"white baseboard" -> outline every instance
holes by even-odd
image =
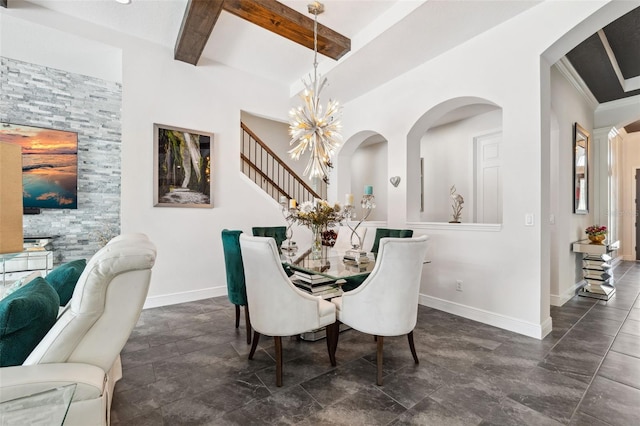
[[[156,296],[152,296],[147,298],[143,307],[143,309],[153,308],[181,303],[183,303],[215,297],[227,295],[227,286],[221,286],[219,287],[215,287],[204,289]]]
[[[540,338],[541,339],[542,339],[548,335],[552,330],[552,318],[550,317],[542,323],[541,328],[542,334]]]
[[[584,283],[584,280],[579,281],[581,282],[576,283],[565,291],[563,294],[558,295],[550,294],[550,304],[553,306],[562,306],[569,300],[575,296],[580,288]]]
[[[419,304],[430,307],[486,324],[504,329],[535,338],[541,339],[551,331],[551,318],[549,318],[541,324],[537,324],[528,322],[476,308],[449,301],[426,295],[420,294]]]

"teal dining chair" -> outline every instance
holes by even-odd
[[[380,241],[381,238],[389,237],[394,238],[411,238],[413,235],[413,230],[407,229],[395,229],[381,228],[377,228],[371,252],[378,253]]]
[[[274,238],[279,254],[281,254],[281,243],[287,239],[286,232],[286,226],[275,226],[273,227],[253,227],[252,230],[253,236],[266,237],[270,237]]]
[[[239,238],[243,231],[237,230],[230,230],[224,229],[222,232],[222,240],[225,264],[228,294],[229,301],[235,305],[235,327],[239,329],[240,317],[240,307],[244,305],[247,340],[247,344],[251,344],[251,337],[252,331],[251,326],[246,292],[245,275]]]
[[[286,234],[287,228],[284,226],[275,226],[273,227],[253,227],[252,230],[253,236],[266,237],[270,237],[274,238],[279,254],[282,254],[281,247],[282,243],[288,238]],[[292,276],[294,272],[287,265],[284,269],[288,276]]]

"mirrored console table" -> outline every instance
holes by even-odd
[[[578,293],[581,296],[595,298],[605,300],[609,300],[615,293],[614,280],[611,261],[612,259],[611,252],[615,250],[619,249],[619,241],[612,241],[606,240],[601,244],[595,244],[587,240],[581,240],[573,243],[573,252],[579,253],[583,254],[582,264],[583,280],[585,283]]]
[[[53,242],[57,236],[24,236],[23,252],[0,254],[0,285],[5,286],[10,282],[18,279],[34,271],[41,271],[43,276],[47,274],[53,267],[54,256],[53,255]]]

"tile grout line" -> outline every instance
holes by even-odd
[[[631,313],[631,311],[639,299],[640,295],[639,293],[634,300],[626,315],[602,358],[597,367],[582,396],[580,400],[576,406],[570,418],[570,422],[574,418],[580,407],[599,372],[601,368],[615,341],[619,334],[621,329]],[[619,278],[621,279],[628,273],[631,268],[630,268]],[[595,418],[608,424],[610,424],[604,420],[597,417],[591,416]],[[587,313],[596,306],[597,302],[587,312]],[[582,320],[583,316],[580,320]]]
[[[570,327],[563,335],[544,355],[543,359],[560,343],[571,330],[573,330],[576,325],[595,307],[601,299],[597,299],[590,308]],[[622,275],[620,278],[621,280],[628,273],[631,268],[628,268]],[[614,337],[614,341],[617,336],[619,332],[619,328]],[[630,312],[628,312],[623,323],[627,318]],[[604,356],[608,353],[609,349],[608,349]],[[634,305],[637,299],[637,297],[634,301]]]

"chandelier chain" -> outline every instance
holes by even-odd
[[[318,66],[317,59],[318,50],[317,45],[317,25],[318,13],[314,13],[314,64],[313,62],[314,68],[314,81],[317,81],[317,64]]]

